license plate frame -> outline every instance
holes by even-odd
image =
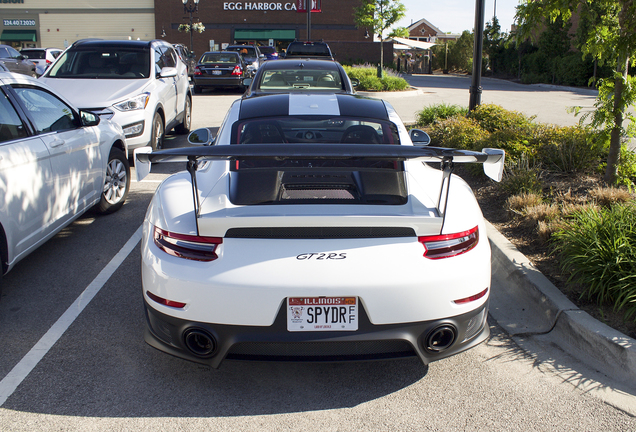
[[[359,318],[359,301],[358,297],[352,296],[320,296],[316,297],[289,297],[286,299],[287,321],[287,330],[291,332],[347,331],[357,331]]]

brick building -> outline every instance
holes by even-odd
[[[297,10],[298,3],[303,4],[302,0],[287,0],[264,3],[259,2],[221,1],[200,0],[197,11],[192,14],[192,22],[201,22],[205,27],[205,31],[201,33],[194,32],[192,36],[194,52],[198,55],[209,50],[222,49],[226,44],[251,43],[274,46],[280,51],[295,39],[305,39],[307,35],[307,14]],[[356,28],[354,21],[354,8],[360,6],[360,0],[321,1],[320,8],[321,12],[311,14],[311,39],[317,40],[321,39],[329,43],[338,61],[345,63],[364,61],[378,64],[380,57],[379,43],[373,43],[373,35],[364,28]],[[155,0],[155,27],[158,38],[164,34],[166,40],[190,45],[190,33],[178,32],[179,24],[190,24],[190,15],[184,12],[183,4],[176,0]],[[392,43],[387,42],[384,47],[389,53],[392,48]],[[193,5],[192,0],[188,4]]]
[[[409,34],[409,39],[423,42],[442,43],[459,38],[462,35],[456,34],[444,33],[439,29],[425,19],[421,19],[407,27]]]

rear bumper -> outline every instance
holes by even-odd
[[[243,77],[238,77],[234,76],[230,77],[215,77],[197,76],[193,76],[193,81],[194,85],[201,87],[241,86],[243,85]]]
[[[462,315],[430,321],[382,325],[371,324],[362,305],[360,309],[359,328],[356,332],[288,332],[286,325],[286,311],[282,306],[272,326],[245,326],[212,324],[178,319],[159,312],[145,302],[147,327],[145,333],[145,342],[157,349],[184,359],[218,368],[223,360],[292,361],[334,362],[391,359],[418,357],[425,364],[458,354],[475,346],[487,339],[490,333],[487,321],[488,301],[481,308]],[[193,329],[209,335],[214,342],[214,350],[208,355],[196,355],[186,346],[185,335]],[[427,338],[439,328],[450,328],[455,330],[455,341],[445,350],[437,351],[427,348]]]

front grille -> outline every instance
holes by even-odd
[[[303,361],[333,361],[356,360],[389,359],[417,356],[411,344],[403,340],[384,340],[382,341],[330,342],[266,343],[250,342],[236,344],[229,350],[226,358],[238,360]]]
[[[226,238],[256,238],[279,239],[330,239],[353,238],[383,238],[406,237],[415,237],[415,232],[412,228],[404,227],[252,227],[245,228],[234,228],[228,229],[225,235]]]

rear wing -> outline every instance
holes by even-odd
[[[496,181],[501,181],[504,166],[505,152],[499,149],[484,148],[481,152],[426,146],[359,144],[310,144],[251,144],[229,145],[212,145],[177,148],[154,152],[147,146],[135,150],[135,165],[138,182],[150,173],[151,163],[185,162],[187,171],[191,174],[196,217],[200,215],[200,200],[197,187],[196,172],[200,163],[207,161],[230,161],[247,159],[252,160],[296,160],[300,159],[333,160],[369,160],[438,162],[443,173],[437,209],[444,217],[448,197],[450,180],[455,163],[483,163],[485,175]]]

